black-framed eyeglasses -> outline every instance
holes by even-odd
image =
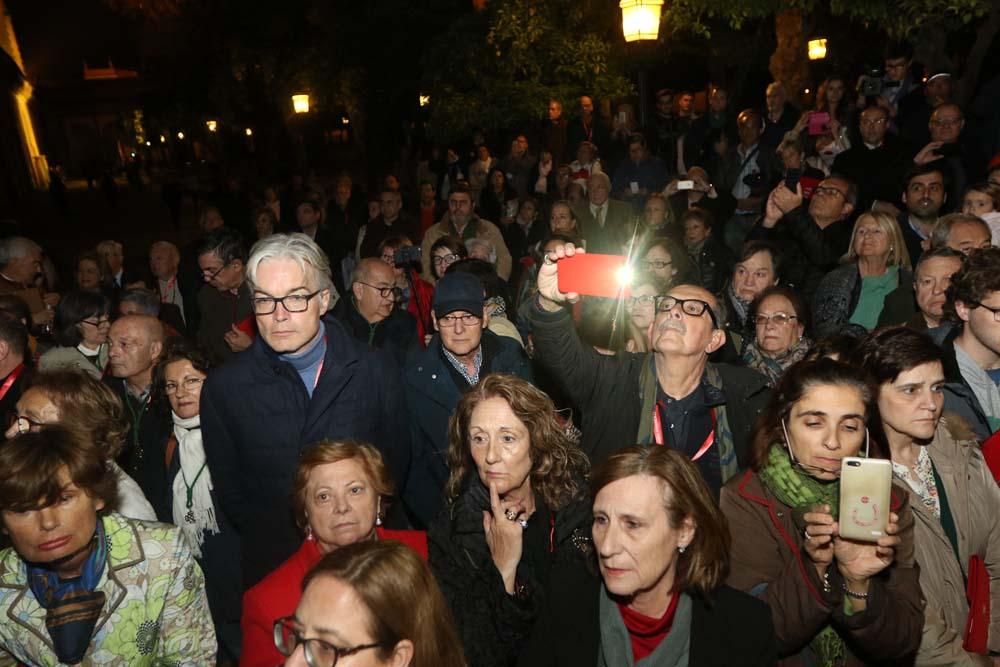
[[[979,302],[972,302],[968,304],[975,308],[980,307],[989,311],[993,314],[994,321],[1000,322],[1000,307],[994,307],[988,306]]]
[[[834,187],[826,186],[819,186],[814,189],[814,194],[826,195],[831,196],[838,195],[841,197],[846,199],[846,194],[840,190]]]
[[[30,432],[37,432],[46,426],[45,423],[35,421],[26,416],[18,414],[17,412],[9,412],[7,421],[8,429],[16,425],[18,435]]]
[[[353,655],[363,650],[382,647],[378,642],[350,647],[339,647],[318,638],[305,638],[297,628],[295,618],[290,616],[276,620],[273,629],[273,638],[275,646],[279,653],[286,657],[291,656],[299,645],[303,645],[306,663],[311,667],[334,667],[340,658]]]
[[[220,267],[211,273],[207,270],[202,270],[202,274],[204,282],[210,283],[223,271],[229,266],[230,266],[231,262],[226,262]]]
[[[107,315],[94,319],[84,319],[79,322],[83,323],[88,324],[95,327],[99,327],[102,325],[110,325],[110,319]]]
[[[265,315],[272,314],[280,303],[286,311],[292,313],[303,312],[308,309],[310,300],[322,292],[324,290],[318,290],[308,294],[293,294],[278,298],[276,297],[253,297],[251,300],[252,309],[255,315]]]
[[[205,380],[205,378],[197,377],[192,376],[184,379],[180,383],[172,382],[165,382],[163,387],[165,395],[170,396],[175,395],[182,386],[186,393],[190,393],[196,390]]]
[[[397,298],[401,296],[402,292],[401,288],[395,286],[381,287],[360,281],[355,281],[358,283],[369,287],[378,291],[380,295],[383,299],[387,299],[391,297]]]
[[[646,270],[661,270],[666,268],[672,265],[672,262],[668,261],[660,260],[643,261],[642,264]]]
[[[710,304],[705,301],[698,299],[682,299],[671,296],[659,296],[656,302],[656,312],[661,313],[671,312],[675,308],[679,306],[682,312],[686,315],[693,317],[699,317],[703,315],[707,312],[712,322],[714,328],[718,328],[718,323],[715,315],[711,308]]]
[[[796,315],[782,312],[778,312],[771,315],[760,314],[756,316],[754,321],[757,326],[766,326],[769,322],[773,322],[777,326],[783,326],[787,324],[792,320],[798,319]]]

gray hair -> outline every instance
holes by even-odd
[[[497,252],[496,248],[492,242],[486,239],[473,237],[466,240],[465,243],[466,249],[470,256],[471,256],[475,247],[482,247],[486,249],[488,260],[491,264],[496,265],[497,259]]]
[[[135,304],[140,314],[148,315],[154,317],[158,317],[160,312],[161,303],[157,294],[146,288],[130,288],[123,291],[119,298],[119,303],[131,303]]]
[[[153,243],[150,248],[150,254],[159,249],[168,249],[174,257],[179,259],[180,255],[178,248],[174,243],[161,240]]]
[[[256,274],[260,264],[265,261],[275,259],[293,259],[316,290],[329,290],[331,297],[329,303],[331,309],[340,297],[332,282],[330,265],[327,256],[313,240],[301,233],[274,234],[256,242],[252,248],[247,264],[247,279],[252,290],[257,288]]]
[[[25,257],[33,252],[42,253],[42,248],[35,242],[25,237],[15,236],[0,240],[0,267],[3,267],[15,260]]]
[[[988,224],[980,218],[973,215],[961,213],[951,213],[938,219],[932,229],[930,240],[930,245],[931,249],[935,249],[948,246],[948,243],[952,229],[957,224],[970,224],[980,226],[984,229],[988,238],[991,238],[992,234]]]
[[[591,173],[587,180],[588,180],[588,190],[589,188],[589,182],[596,180],[600,180],[605,183],[610,192],[611,186],[611,179],[605,172],[601,171],[597,171]]]

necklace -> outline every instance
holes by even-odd
[[[182,477],[186,490],[186,507],[187,511],[184,518],[185,522],[191,524],[195,523],[195,516],[193,510],[193,493],[195,485],[207,466],[207,461],[201,465],[193,480],[189,485],[182,467],[181,471]]]

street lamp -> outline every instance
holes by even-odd
[[[622,0],[619,4],[622,11],[622,20],[624,37],[626,42],[646,40],[657,40],[663,0]]]
[[[178,140],[182,140],[185,138],[185,134],[181,131],[179,131],[176,136]]]
[[[246,128],[245,129],[245,133],[247,137],[249,137],[253,136],[253,132],[252,128],[248,127]]]
[[[310,106],[310,96],[305,93],[297,93],[292,96],[293,109],[296,114],[304,114],[309,112]]]
[[[656,40],[658,36],[663,0],[621,0],[619,4],[622,12],[622,24],[625,41],[630,42]],[[647,101],[648,93],[647,70],[644,64],[640,61],[638,70],[639,98],[639,122],[644,128],[647,124]]]
[[[217,120],[207,120],[206,124],[208,131],[213,133],[217,131]]]
[[[827,38],[818,38],[808,41],[808,56],[809,60],[820,60],[825,59],[827,51]]]

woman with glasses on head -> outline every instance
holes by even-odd
[[[215,664],[216,642],[204,589],[205,581],[186,540],[174,526],[130,519],[112,510],[117,496],[116,477],[102,448],[58,426],[17,436],[0,447],[0,522],[12,546],[0,552],[0,612],[5,620],[0,625],[0,654],[5,664],[48,665],[128,665],[138,667]]]
[[[446,487],[447,506],[429,528],[430,565],[455,616],[468,663],[477,667],[514,665],[523,641],[529,636],[539,608],[548,593],[549,574],[556,563],[586,557],[590,552],[589,528],[590,512],[586,496],[587,458],[563,430],[549,397],[523,379],[501,374],[489,374],[463,396],[450,420],[448,461],[450,474]]]
[[[813,315],[816,334],[818,338],[840,333],[863,335],[876,327],[886,296],[902,284],[910,284],[913,280],[909,254],[898,223],[890,214],[872,211],[863,213],[855,223],[850,247],[841,261],[842,265],[829,273],[821,280],[813,297]]]
[[[379,666],[392,667],[465,667],[466,662],[454,630],[454,621],[427,566],[408,547],[389,541],[350,545],[327,555],[305,577],[301,599],[294,613],[275,622],[273,628],[273,644],[287,659],[284,664],[289,667]]]
[[[58,370],[33,374],[26,389],[18,401],[16,411],[5,434],[8,439],[27,432],[35,432],[52,425],[59,425],[72,430],[82,439],[100,448],[105,454],[105,458],[117,479],[118,497],[113,507],[126,517],[148,521],[157,521],[157,511],[144,492],[133,478],[121,469],[115,461],[120,452],[128,430],[121,401],[108,386],[86,374],[73,370]]]
[[[439,280],[444,274],[449,266],[459,260],[468,257],[467,249],[463,243],[449,236],[444,236],[433,243],[431,250],[431,274],[435,280]]]
[[[749,319],[755,326],[755,336],[747,345],[743,353],[743,359],[746,365],[767,377],[771,386],[775,386],[785,371],[791,366],[804,358],[811,347],[813,341],[805,335],[808,328],[809,311],[800,295],[789,287],[771,286],[760,293],[751,304],[749,311]]]
[[[296,522],[306,536],[298,551],[247,592],[243,597],[241,667],[271,667],[281,661],[273,640],[276,620],[294,613],[300,599],[306,574],[325,556],[357,543],[400,541],[422,558],[427,556],[426,534],[422,531],[388,529],[383,525],[394,490],[392,481],[380,453],[372,445],[346,440],[319,442],[308,447],[301,456],[293,488]]]
[[[984,599],[989,603],[989,615],[980,615],[980,609],[973,609],[973,616],[985,623],[979,628],[988,638],[985,648],[991,653],[1000,652],[1000,637],[995,630],[1000,613],[1000,492],[970,426],[955,413],[943,414],[945,379],[940,348],[925,335],[903,327],[879,331],[866,338],[855,353],[854,362],[869,370],[877,383],[878,418],[872,433],[881,450],[891,458],[894,478],[907,490],[915,521],[914,539],[916,560],[920,567],[920,585],[926,604],[922,638],[915,664],[938,665],[965,665],[996,664],[996,660],[963,647],[970,611],[965,582],[981,575],[986,582]],[[976,572],[970,558],[978,558],[984,566]]]
[[[43,371],[69,368],[84,371],[96,379],[101,379],[108,362],[108,349],[107,340],[110,329],[110,301],[102,292],[72,291],[65,295],[57,305],[54,322],[57,346],[44,353],[39,360],[39,369]]]
[[[910,660],[919,644],[924,615],[914,556],[913,517],[905,490],[893,486],[886,535],[871,544],[839,537],[839,480],[842,458],[868,455],[868,420],[874,410],[872,388],[864,371],[831,359],[801,362],[788,369],[775,389],[770,405],[758,420],[753,434],[754,468],[731,480],[722,491],[720,507],[728,522],[732,537],[730,585],[759,597],[770,605],[779,658],[791,665],[856,666]]]
[[[220,649],[219,660],[236,660],[240,655],[240,622],[242,587],[239,563],[233,558],[240,551],[240,541],[236,530],[219,506],[214,493],[212,473],[208,466],[200,425],[200,393],[211,366],[205,355],[187,342],[177,339],[165,350],[155,370],[154,387],[165,396],[170,405],[173,427],[160,451],[164,453],[167,484],[164,506],[169,509],[167,520],[177,526],[186,537],[194,555],[205,574],[206,588]]]

